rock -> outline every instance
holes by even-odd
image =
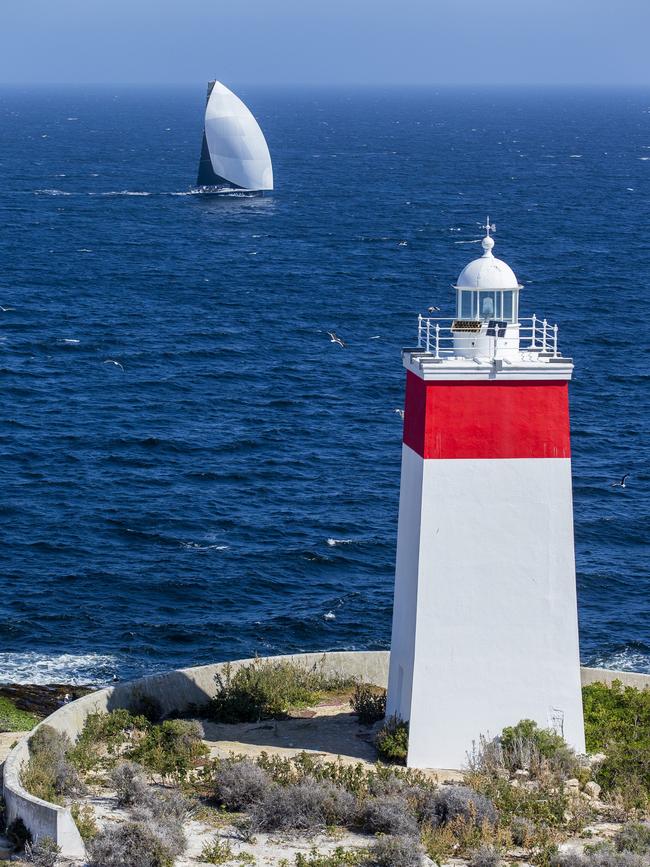
[[[521,769],[516,770],[514,775],[516,779],[522,782],[527,781],[530,777],[530,772],[527,770]]]
[[[566,780],[564,785],[566,789],[570,790],[579,791],[580,787],[580,783],[578,779],[574,778]]]
[[[45,717],[52,713],[64,704],[64,699],[67,694],[73,700],[93,691],[93,687],[67,685],[63,684],[36,685],[32,684],[1,684],[0,689],[0,695],[11,700],[18,709],[33,713],[38,716]]]
[[[606,759],[606,755],[603,753],[598,753],[587,756],[587,760],[590,766],[592,767],[596,765],[600,764]]]
[[[590,781],[585,784],[584,788],[584,792],[591,798],[595,800],[599,800],[601,791],[601,786],[594,781]]]

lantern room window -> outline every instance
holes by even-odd
[[[497,319],[515,323],[518,321],[518,290],[473,290],[459,289],[457,303],[457,317],[461,319],[471,319],[485,321]]]

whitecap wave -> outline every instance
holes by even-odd
[[[328,546],[333,547],[338,545],[351,544],[353,539],[336,539],[331,537],[327,538],[326,542]]]
[[[70,345],[75,345],[80,343],[80,339],[68,338],[59,338],[58,340],[57,338],[57,343],[61,344]]]
[[[5,683],[34,684],[43,685],[57,683],[76,685],[86,684],[97,685],[109,682],[117,668],[117,657],[106,654],[49,654],[34,652],[0,652],[0,682]]]
[[[136,191],[122,190],[120,191],[110,191],[104,192],[99,195],[104,196],[138,196],[140,197],[153,195],[148,191]]]
[[[636,672],[643,673],[650,673],[650,657],[647,653],[631,648],[627,648],[610,654],[605,654],[596,658],[591,664],[591,667],[608,669],[610,670]]]
[[[186,550],[200,551],[219,550],[225,550],[229,548],[229,545],[221,544],[212,544],[204,545],[194,542],[181,542],[180,547]]]
[[[70,196],[71,193],[57,189],[44,188],[46,189],[38,189],[34,190],[34,195],[64,196]]]

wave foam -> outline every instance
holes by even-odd
[[[598,657],[591,663],[592,667],[601,668],[612,670],[645,673],[650,673],[650,657],[647,653],[631,648],[627,648],[610,654],[605,654]]]
[[[182,549],[197,551],[220,550],[225,550],[229,548],[229,545],[219,544],[201,545],[200,543],[190,542],[181,542],[180,545]]]
[[[337,546],[338,545],[349,544],[353,543],[351,539],[342,539],[328,538],[326,541],[327,545],[331,547]]]
[[[61,683],[75,685],[88,684],[97,685],[105,683],[111,679],[117,668],[117,657],[106,654],[55,654],[51,655],[35,652],[0,652],[0,682],[9,683],[46,685],[54,683]]]

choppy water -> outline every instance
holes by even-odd
[[[471,257],[486,213],[497,223],[497,250],[525,284],[521,315],[539,314],[559,321],[561,346],[577,363],[572,393],[575,510],[582,655],[585,662],[650,670],[648,538],[648,448],[650,92],[242,91],[267,134],[275,165],[277,192],[270,198],[217,200],[188,195],[199,155],[204,82],[191,89],[0,90],[0,304],[13,309],[0,313],[0,534],[0,680],[101,680],[223,658],[301,650],[388,647],[398,495],[403,377],[399,348],[413,343],[417,312],[434,303],[453,313],[451,282]],[[350,343],[346,350],[329,343],[324,330],[333,328]],[[632,473],[626,491],[609,488],[623,470]]]

